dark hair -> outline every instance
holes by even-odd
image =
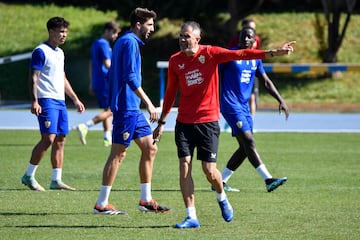
[[[130,17],[131,28],[135,26],[137,22],[140,22],[141,24],[145,23],[148,19],[152,18],[155,20],[157,16],[157,14],[153,11],[146,8],[142,8],[138,7],[139,8],[134,9],[131,14]]]
[[[121,28],[119,24],[114,21],[109,21],[108,23],[107,21],[103,27],[103,31],[108,30],[114,30],[118,32],[122,29]]]
[[[69,28],[67,27],[71,24],[68,21],[61,17],[52,17],[54,18],[50,18],[47,23],[47,28],[48,30],[53,29],[60,28],[58,27],[62,27]]]
[[[241,48],[244,44],[245,36],[246,36],[248,31],[253,32],[254,39],[253,40],[255,43],[256,41],[255,39],[256,33],[255,29],[254,29],[250,27],[246,26],[242,28],[239,34],[239,45]]]
[[[244,27],[249,26],[250,23],[253,22],[254,22],[254,20],[250,18],[246,18],[244,19],[243,19],[241,24],[243,28]]]
[[[254,33],[254,37],[256,34],[256,30],[255,29],[248,26],[246,26],[242,28],[240,32],[240,36],[248,30],[255,32]]]

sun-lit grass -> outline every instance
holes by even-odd
[[[139,198],[138,162],[139,152],[134,143],[130,148],[127,157],[119,172],[109,200],[121,209],[128,210],[129,216],[100,216],[92,214],[92,209],[97,197],[101,181],[101,173],[110,148],[102,147],[102,133],[98,131],[89,131],[86,147],[80,144],[76,132],[71,132],[67,139],[63,180],[77,188],[75,192],[56,191],[34,192],[21,185],[20,180],[28,163],[31,151],[39,136],[38,131],[8,130],[0,130],[0,148],[1,164],[0,173],[0,233],[3,239],[161,239],[320,239],[357,239],[360,233],[358,222],[360,215],[358,200],[360,196],[359,148],[354,147],[360,145],[359,134],[345,133],[256,133],[257,147],[270,172],[276,177],[288,176],[288,182],[273,193],[267,193],[261,178],[247,161],[236,171],[229,184],[240,189],[241,193],[227,193],[235,211],[235,217],[232,223],[227,223],[222,220],[215,196],[204,176],[199,161],[194,160],[193,175],[195,183],[195,191],[197,212],[201,225],[200,229],[179,230],[172,228],[174,224],[184,219],[185,213],[178,182],[178,165],[173,133],[166,133],[159,144],[159,150],[155,164],[152,184],[154,197],[162,204],[167,204],[173,208],[172,212],[165,214],[142,214],[136,209]],[[218,168],[222,169],[236,147],[236,141],[227,133],[221,133]],[[50,182],[51,170],[48,153],[37,171],[37,179],[47,189]]]
[[[38,44],[46,39],[48,35],[46,27],[46,23],[49,18],[56,16],[62,16],[70,22],[69,33],[67,42],[64,46],[65,49],[74,50],[81,48],[77,44],[78,39],[90,38],[92,41],[94,37],[98,37],[101,31],[92,36],[92,28],[98,25],[102,26],[105,21],[115,20],[117,16],[116,11],[102,12],[92,8],[59,7],[55,5],[32,5],[2,4],[0,7],[0,21],[2,25],[0,29],[0,35],[5,37],[2,38],[2,44],[0,44],[0,56],[5,56],[30,51]]]
[[[268,74],[278,88],[279,88],[283,98],[290,103],[360,103],[360,95],[358,94],[360,90],[358,87],[360,83],[360,72],[342,72],[338,78],[323,78],[311,77],[315,74],[299,74],[297,78],[294,77],[287,74]],[[276,103],[276,100],[262,88],[259,101],[267,103]],[[288,84],[290,80],[291,84]]]

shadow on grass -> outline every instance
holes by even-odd
[[[33,147],[34,144],[29,144],[11,143],[12,144],[8,143],[10,144],[0,144],[0,147]]]
[[[17,212],[0,212],[0,216],[45,216],[62,215],[84,215],[84,213],[73,213],[75,212],[67,213],[59,213],[43,212],[44,213],[39,212],[35,213]],[[90,213],[88,214],[93,214],[91,213]]]
[[[175,226],[171,225],[167,225],[157,226],[153,225],[147,226],[121,226],[115,225],[117,226],[105,225],[100,226],[96,225],[82,226],[81,225],[77,226],[51,225],[27,225],[25,226],[4,226],[6,227],[25,228],[55,228],[62,229],[66,228],[75,229],[73,228],[86,229],[104,228],[131,229],[144,229],[167,228],[172,228]]]
[[[141,191],[137,188],[134,189],[130,188],[128,189],[111,189],[111,192],[138,192]],[[155,192],[177,192],[181,190],[179,189],[167,189],[163,188],[165,189],[153,189],[150,191]],[[75,191],[84,192],[93,192],[93,191],[97,192],[100,190],[98,189],[78,189]]]
[[[169,189],[163,188],[165,189],[152,189],[152,192],[180,192],[180,189],[173,189],[167,188]],[[31,191],[28,189],[22,189],[18,188],[8,189],[1,189],[0,187],[0,192],[8,192],[27,191]],[[137,192],[141,191],[137,188],[135,189],[113,189],[110,191],[115,192]],[[99,189],[77,189],[74,191],[67,191],[70,192],[99,192]],[[205,191],[206,192],[211,191],[211,190],[210,186],[209,188],[195,188],[196,193],[197,192],[201,192]],[[47,190],[38,193],[51,192],[68,192],[64,190]],[[37,191],[32,191],[35,192]]]
[[[85,228],[89,229],[96,228],[113,228],[134,229],[143,229],[150,228],[148,229],[161,228],[170,228],[175,226],[169,225],[161,225],[157,226],[153,225],[147,226],[123,226],[113,225],[115,226],[107,225],[91,225],[87,226],[81,225],[51,225],[47,224],[49,225],[14,225],[16,226],[8,225],[4,225],[1,227],[14,228],[60,228],[58,229],[67,228]],[[67,216],[68,215],[93,215],[93,213],[73,213],[75,212],[67,213],[49,213],[45,212],[41,213],[28,213],[20,212],[16,213],[12,212],[0,212],[0,216],[46,216],[63,215]]]

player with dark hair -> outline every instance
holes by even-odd
[[[287,177],[279,178],[273,178],[262,161],[255,145],[255,140],[253,134],[253,119],[250,112],[248,102],[252,91],[255,75],[262,82],[267,90],[279,103],[279,112],[285,112],[285,118],[288,119],[289,113],[288,107],[273,83],[269,78],[264,70],[261,58],[260,59],[247,60],[233,61],[222,64],[219,66],[221,79],[220,83],[221,87],[220,100],[220,104],[221,112],[225,119],[232,129],[232,135],[238,140],[239,148],[233,154],[222,173],[222,180],[225,186],[227,182],[235,171],[243,162],[247,157],[252,165],[262,177],[265,182],[267,191],[271,192],[287,181]],[[254,29],[250,27],[244,27],[241,31],[239,37],[239,46],[233,49],[251,49],[255,39],[256,33]],[[239,191],[228,186],[229,191]]]
[[[258,105],[259,86],[259,82],[257,78],[255,76],[255,80],[253,86],[252,93],[249,99],[250,110],[253,118],[255,117],[256,110]],[[250,18],[246,18],[241,21],[241,24],[242,28],[246,27],[250,27],[256,30],[256,24],[254,20]],[[240,31],[238,31],[235,36],[232,37],[228,44],[228,47],[231,48],[238,47],[239,45],[239,37]],[[261,41],[260,37],[257,33],[255,36],[255,40],[251,48],[254,49],[261,49]],[[225,127],[228,127],[227,123]],[[228,190],[227,187],[226,190]]]
[[[41,191],[45,189],[35,180],[35,173],[42,159],[45,155],[51,145],[52,182],[51,180],[50,189],[57,190],[75,190],[75,188],[69,186],[62,182],[62,171],[64,159],[64,149],[66,136],[69,132],[68,117],[65,99],[65,94],[71,98],[79,113],[85,111],[85,107],[73,90],[66,76],[64,69],[64,51],[58,46],[65,43],[68,29],[70,23],[62,17],[53,17],[47,21],[48,36],[48,40],[38,46],[33,50],[30,62],[29,85],[31,101],[31,113],[37,116],[42,139],[34,146],[26,172],[22,177],[21,182],[32,190]]]
[[[99,106],[103,111],[91,119],[84,123],[82,123],[77,126],[77,130],[82,144],[86,144],[86,136],[89,128],[101,122],[103,123],[104,137],[104,146],[108,147],[112,144],[111,127],[112,114],[109,105],[109,91],[108,70],[111,65],[112,50],[110,44],[116,40],[121,29],[117,23],[113,21],[109,21],[104,24],[102,36],[94,41],[91,47],[91,62],[90,66],[91,72],[91,77],[90,94],[95,95]]]
[[[201,161],[202,169],[207,179],[215,188],[217,201],[219,205],[223,219],[229,223],[233,218],[233,209],[224,191],[221,174],[216,165],[220,128],[218,122],[220,118],[219,103],[219,93],[218,64],[233,60],[261,58],[284,55],[293,52],[292,46],[293,42],[287,43],[277,50],[231,50],[215,46],[205,45],[200,45],[201,31],[199,24],[190,20],[181,26],[179,37],[180,51],[171,56],[169,62],[167,87],[164,99],[162,111],[157,127],[154,131],[153,136],[155,141],[159,141],[163,131],[166,118],[174,104],[178,91],[179,95],[178,113],[175,128],[175,139],[179,161],[179,168],[180,186],[187,215],[185,220],[175,225],[176,228],[195,228],[200,227],[195,208],[194,183],[192,176],[192,166],[194,150],[197,149],[197,159]]]
[[[254,20],[250,18],[246,18],[241,21],[241,26],[242,28],[246,27],[250,27],[256,30],[256,24]],[[237,47],[239,44],[239,37],[240,31],[237,31],[236,35],[233,36],[230,40],[228,44],[228,47],[231,48]],[[259,35],[256,35],[255,37],[255,41],[252,47],[254,49],[261,49],[261,40]]]
[[[133,139],[141,151],[139,166],[140,184],[140,198],[138,209],[145,212],[165,212],[170,211],[170,208],[159,204],[152,198],[151,191],[151,183],[153,166],[157,150],[157,146],[153,145],[152,130],[144,114],[140,108],[141,101],[144,103],[150,115],[150,122],[156,122],[158,119],[158,114],[155,107],[141,86],[142,82],[141,69],[141,62],[140,47],[144,45],[143,41],[148,39],[151,33],[154,32],[154,21],[157,16],[155,12],[144,8],[136,8],[131,14],[130,18],[131,28],[121,37],[115,42],[111,66],[109,71],[110,87],[110,107],[113,114],[113,135],[111,150],[104,168],[102,182],[99,195],[93,211],[97,214],[108,214],[112,215],[123,214],[127,213],[117,209],[111,204],[108,201],[111,189],[115,179],[118,169],[125,158],[128,148]]]

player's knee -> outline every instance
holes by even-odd
[[[206,164],[203,164],[203,170],[205,174],[206,175],[208,180],[211,181],[215,180],[217,176],[218,170],[216,169],[216,165],[208,163],[204,163]]]
[[[158,150],[157,145],[155,144],[151,144],[150,147],[149,152],[151,153],[149,154],[155,156]]]

